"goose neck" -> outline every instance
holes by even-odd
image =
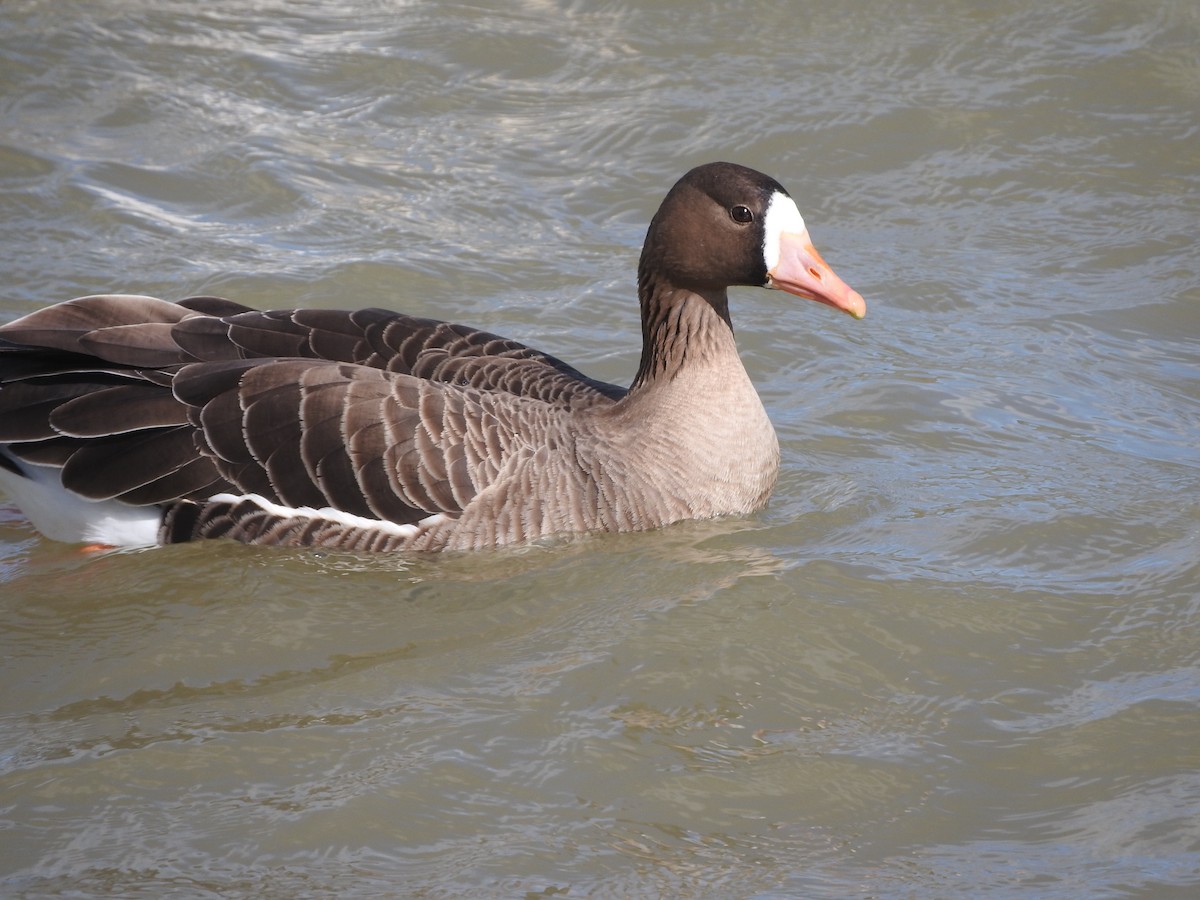
[[[728,311],[728,298],[725,289],[709,291],[681,288],[656,282],[645,277],[639,284],[642,315],[643,346],[639,368],[630,391],[644,390],[657,381],[672,380],[689,367],[726,363],[726,357],[738,358]]]

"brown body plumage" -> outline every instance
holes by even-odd
[[[694,170],[671,191],[651,225],[639,268],[644,350],[630,390],[594,381],[553,357],[475,329],[378,310],[257,312],[220,298],[192,298],[175,303],[136,295],[98,295],[48,307],[0,329],[0,479],[46,533],[66,540],[102,540],[107,532],[40,510],[42,492],[60,490],[117,516],[143,509],[159,543],[223,536],[244,542],[370,550],[476,549],[572,532],[645,530],[683,519],[746,513],[764,504],[777,475],[779,452],[774,431],[738,356],[728,315],[726,288],[733,283],[779,286],[862,315],[862,301],[828,270],[807,273],[818,287],[794,288],[784,281],[785,260],[768,272],[763,243],[779,239],[765,223],[770,206],[783,190],[766,176],[725,163]]]

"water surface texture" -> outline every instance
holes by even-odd
[[[42,539],[0,498],[0,895],[153,897],[1195,897],[1200,885],[1200,7],[1192,0],[909,2],[307,2],[10,0],[0,7],[0,320],[82,293],[222,294],[254,306],[387,306],[476,325],[535,344],[606,380],[628,381],[639,358],[634,270],[645,226],[667,187],[692,164],[726,158],[768,171],[792,190],[826,259],[869,303],[864,322],[777,292],[735,290],[732,312],[746,363],[780,432],[784,465],[772,504],[755,517],[448,559],[372,559],[214,544],[92,556]]]

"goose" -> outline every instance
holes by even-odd
[[[862,319],[866,302],[817,254],[795,201],[775,179],[740,165],[718,161],[692,169],[671,188],[648,226],[637,274],[643,343],[639,366],[628,389],[590,378],[551,355],[470,327],[378,309],[257,311],[227,299],[199,295],[174,302],[143,295],[93,295],[50,305],[0,327],[0,486],[44,537],[104,547],[137,547],[219,538],[255,544],[357,551],[444,551],[477,550],[583,533],[654,529],[683,520],[748,514],[766,504],[781,462],[777,437],[737,351],[727,303],[729,286],[759,286],[814,300]]]

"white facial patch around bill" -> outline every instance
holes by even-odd
[[[768,273],[772,272],[778,264],[781,250],[781,236],[785,233],[802,234],[806,233],[806,226],[797,206],[791,197],[776,191],[768,203],[764,221],[764,262]],[[766,286],[770,286],[769,278]]]

